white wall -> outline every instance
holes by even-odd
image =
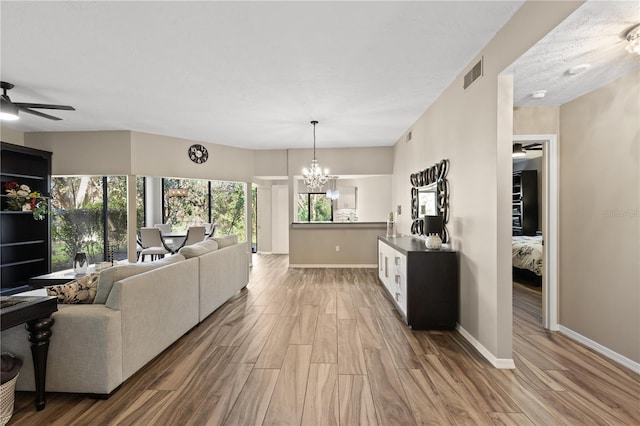
[[[258,252],[272,252],[272,190],[271,185],[260,184],[257,189],[257,246]]]
[[[289,253],[289,189],[288,185],[272,185],[272,252],[282,254]]]

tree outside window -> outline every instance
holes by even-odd
[[[297,212],[297,222],[329,222],[333,220],[333,209],[332,200],[327,197],[325,193],[298,193]]]

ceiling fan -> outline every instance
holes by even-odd
[[[542,150],[543,148],[542,143],[534,143],[527,145],[523,145],[523,148],[525,151],[530,150]]]
[[[71,106],[46,104],[26,103],[12,102],[7,94],[7,90],[13,89],[14,85],[10,83],[2,81],[0,84],[3,94],[1,95],[0,108],[0,118],[4,120],[17,120],[19,111],[24,112],[52,120],[63,120],[57,117],[34,110],[34,109],[49,109],[60,110],[75,111],[75,108]]]
[[[519,157],[525,157],[527,151],[543,150],[543,147],[541,143],[533,143],[525,146],[521,143],[514,143],[512,150],[512,157],[516,158]]]

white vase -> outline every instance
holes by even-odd
[[[437,250],[441,249],[442,245],[442,241],[441,237],[437,234],[432,234],[428,235],[425,241],[425,245],[427,249],[433,250]]]

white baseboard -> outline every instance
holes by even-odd
[[[608,358],[630,369],[640,375],[640,363],[634,361],[590,339],[566,327],[559,325],[559,332]]]
[[[497,358],[474,337],[468,332],[459,324],[456,324],[456,330],[479,351],[481,355],[491,363],[495,368],[502,369],[515,369],[515,364],[513,359],[509,359]]]
[[[289,268],[377,268],[378,264],[289,264]]]
[[[269,255],[274,254],[270,251],[260,251],[260,250],[256,253],[259,254],[265,255]]]

